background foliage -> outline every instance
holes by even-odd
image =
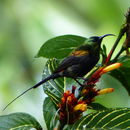
[[[0,82],[0,110],[13,98],[19,93],[23,90],[36,83],[41,79],[42,72],[46,59],[39,58],[39,59],[32,58],[35,56],[43,42],[44,42],[52,37],[59,35],[68,34],[72,34],[81,35],[87,37],[93,35],[100,35],[104,34],[109,33],[117,34],[119,30],[121,24],[123,23],[124,15],[129,6],[129,0],[111,0],[107,1],[99,0],[100,1],[92,0],[82,0],[78,1],[72,0],[36,0],[38,1],[30,0],[16,0],[12,1],[8,0],[0,1],[0,67],[0,71],[1,75]],[[36,117],[42,122],[42,103],[44,96],[42,89],[38,89],[27,94],[24,97],[13,104],[4,112],[0,113],[1,115],[6,114],[10,112],[15,112],[19,111],[23,112],[27,112]],[[107,87],[111,87],[115,86],[115,92],[111,94],[100,97],[96,100],[98,101],[106,106],[113,107],[130,106],[130,101],[127,92],[117,80],[108,75],[105,75],[102,80],[103,84]],[[107,43],[104,42],[109,50],[115,38],[106,38]],[[25,105],[29,107],[24,108]],[[120,98],[117,96],[120,95]],[[111,100],[111,102],[107,101]]]

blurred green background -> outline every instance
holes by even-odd
[[[41,87],[28,93],[8,107],[3,113],[2,108],[15,97],[29,87],[41,80],[42,74],[46,59],[41,58],[35,59],[34,57],[37,53],[43,43],[47,40],[55,36],[67,34],[72,34],[79,35],[87,37],[94,35],[102,35],[108,33],[112,33],[117,35],[122,24],[124,20],[124,15],[130,5],[130,0],[12,0],[0,0],[0,115],[7,114],[14,112],[25,112],[29,113],[37,118],[43,125],[42,112],[42,106],[45,95],[43,92]],[[107,75],[102,78],[100,85],[104,87],[115,87],[115,93],[114,93],[100,97],[96,100],[110,107],[123,106],[130,106],[130,101],[128,95],[126,91],[118,81]],[[110,37],[103,41],[103,42],[107,47],[109,51],[116,37]]]

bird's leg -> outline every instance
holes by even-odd
[[[77,79],[82,79],[84,81],[83,84],[88,81],[88,78],[81,77],[77,77]]]
[[[79,91],[77,98],[78,100],[80,98],[81,92],[84,86],[84,85],[79,82],[75,77],[74,79],[80,86],[78,89],[78,93]]]
[[[75,77],[74,80],[82,87],[83,87],[83,83],[82,85]]]

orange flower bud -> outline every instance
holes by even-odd
[[[74,107],[74,111],[82,111],[82,112],[86,110],[87,108],[87,104],[78,104]]]
[[[69,96],[70,95],[70,91],[68,90],[62,95],[65,97]]]
[[[100,95],[113,92],[114,90],[114,88],[106,88],[104,89],[103,89],[97,92],[98,94],[99,95]]]
[[[62,103],[66,103],[64,102],[66,101],[64,97],[62,97],[61,100]]]
[[[84,94],[88,93],[88,90],[87,89],[83,89],[82,92],[82,94]]]
[[[118,68],[123,64],[120,63],[116,63],[112,64],[104,68],[100,73],[100,75],[101,75],[108,72]]]
[[[72,102],[72,98],[73,97],[69,96],[67,98],[67,103],[71,103]]]

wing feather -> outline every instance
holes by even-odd
[[[74,56],[70,56],[68,57],[63,60],[55,71],[54,73],[60,72],[73,65],[79,64],[80,62],[79,57]]]

